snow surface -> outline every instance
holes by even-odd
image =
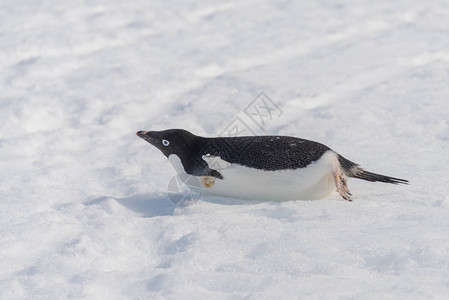
[[[2,0],[0,7],[0,299],[417,299],[449,299],[449,4],[446,0],[312,1],[133,1]],[[167,184],[175,173],[166,158],[154,148],[135,136],[135,131],[184,128],[201,135],[216,136],[263,90],[282,110],[282,115],[267,122],[265,131],[255,128],[256,133],[291,135],[320,141],[371,171],[411,180],[409,187],[349,180],[354,202],[345,202],[335,193],[330,199],[314,201],[265,202],[206,197],[188,206],[174,207],[167,197]]]

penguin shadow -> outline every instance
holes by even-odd
[[[206,194],[208,195],[203,195],[201,198],[202,201],[214,204],[230,206],[247,206],[256,205],[261,203],[265,203],[268,201],[254,200],[241,199],[235,198],[218,196],[210,195]]]
[[[176,207],[170,202],[166,195],[142,194],[130,196],[132,197],[119,198],[108,196],[102,196],[85,202],[83,203],[87,206],[95,205],[111,212],[116,212],[123,208],[124,208],[140,215],[141,217],[148,218],[160,216],[168,216],[173,214]]]
[[[230,198],[208,195],[204,195],[199,198],[192,201],[188,201],[174,204],[173,199],[163,194],[139,194],[128,197],[120,198],[109,196],[101,196],[84,202],[84,205],[89,206],[94,206],[111,213],[118,213],[123,212],[123,208],[133,212],[144,218],[148,218],[160,216],[172,216],[177,208],[185,208],[191,206],[198,205],[198,201],[227,206],[247,206],[256,205],[264,202],[265,201],[249,200],[245,200],[234,198]]]

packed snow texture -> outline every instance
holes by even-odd
[[[449,299],[449,5],[446,0],[312,1],[133,1],[3,0],[0,6],[0,299],[420,299]],[[336,193],[327,199],[314,201],[248,201],[205,196],[190,205],[174,206],[167,196],[167,185],[175,174],[166,157],[135,135],[135,131],[183,128],[200,135],[216,136],[263,91],[282,111],[282,116],[273,116],[262,129],[242,118],[257,134],[289,135],[320,141],[370,171],[411,180],[409,187],[349,180],[354,202],[345,201]]]

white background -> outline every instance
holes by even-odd
[[[129,1],[3,0],[0,5],[0,299],[15,299],[317,299],[447,299],[449,292],[449,6],[446,0],[410,1],[185,1]],[[370,171],[408,179],[412,185],[400,186],[349,180],[354,202],[343,201],[338,194],[318,201],[259,202],[205,197],[190,206],[175,208],[166,197],[167,184],[175,173],[163,154],[135,136],[135,131],[183,128],[204,136],[218,135],[262,90],[283,110],[283,115],[270,121],[263,134],[290,135],[320,141]]]

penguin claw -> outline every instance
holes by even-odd
[[[348,201],[352,201],[350,197],[352,195],[349,190],[347,186],[347,181],[343,173],[339,167],[337,170],[333,172],[334,181],[336,186],[337,191],[341,196],[344,199]]]

